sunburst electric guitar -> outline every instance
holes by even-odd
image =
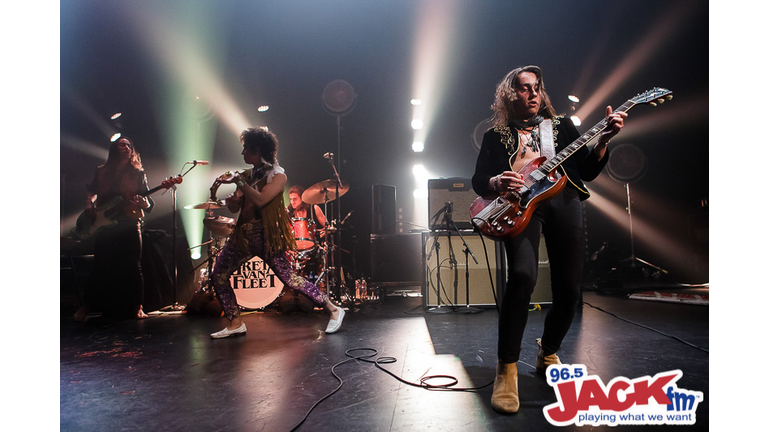
[[[570,156],[608,127],[608,118],[604,118],[580,137],[558,153],[554,158],[548,160],[544,157],[537,158],[524,166],[519,172],[524,177],[524,186],[518,191],[512,191],[500,194],[492,193],[475,199],[469,208],[471,222],[481,233],[495,240],[502,240],[518,235],[526,226],[539,203],[558,194],[565,186],[568,181],[561,168],[561,164]],[[656,87],[629,99],[614,112],[625,112],[639,104],[650,104],[654,106],[672,98],[672,92],[666,89]]]

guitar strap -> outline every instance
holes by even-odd
[[[552,122],[550,119],[546,119],[539,124],[539,128],[541,140],[541,155],[546,157],[547,160],[551,159],[555,157],[555,147],[554,143]]]

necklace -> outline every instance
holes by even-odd
[[[521,156],[525,155],[527,148],[531,148],[532,152],[540,153],[540,137],[538,131],[538,125],[531,129],[530,134],[530,138],[523,143],[523,136],[528,134],[519,133],[521,144]],[[519,131],[523,132],[524,130]]]

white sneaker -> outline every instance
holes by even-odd
[[[245,334],[247,329],[244,321],[238,328],[231,330],[225,327],[223,330],[213,333],[210,336],[215,339],[220,338],[224,338],[240,334]]]
[[[326,334],[331,334],[337,332],[341,327],[345,314],[344,308],[339,307],[339,315],[338,319],[331,319],[329,322],[325,331]]]

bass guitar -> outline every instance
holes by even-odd
[[[566,186],[567,178],[561,168],[561,164],[570,156],[608,127],[608,118],[604,118],[580,137],[558,153],[555,157],[548,160],[544,157],[537,158],[525,165],[519,172],[524,177],[524,186],[518,191],[512,191],[500,194],[492,193],[476,198],[470,206],[469,212],[472,224],[483,234],[495,240],[502,240],[518,235],[526,227],[539,203],[558,194]],[[672,99],[672,92],[663,88],[656,87],[629,99],[614,112],[625,112],[639,104],[649,104],[653,106]]]
[[[81,240],[85,240],[97,237],[100,232],[107,228],[118,224],[114,217],[127,211],[127,202],[121,197],[117,196],[98,206],[92,214],[85,210],[78,218],[73,232],[74,236]],[[178,175],[164,181],[158,186],[140,194],[141,197],[146,197],[162,189],[168,189],[182,182],[182,176]],[[143,209],[133,213],[131,214],[137,219],[143,217]]]

